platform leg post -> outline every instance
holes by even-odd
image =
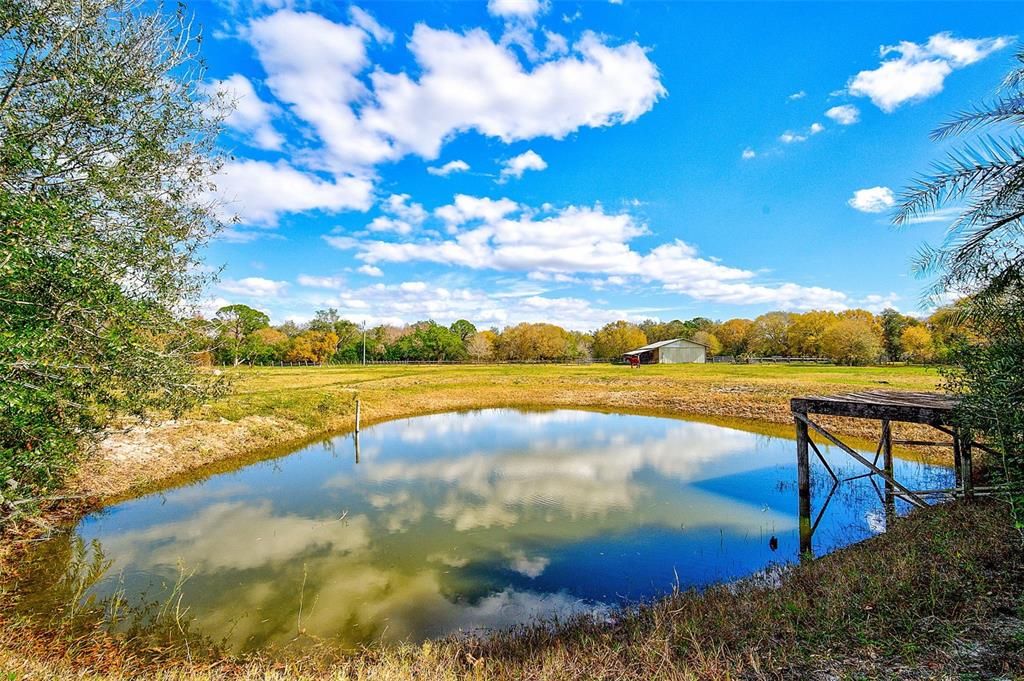
[[[809,448],[809,436],[807,423],[800,418],[796,418],[796,434],[798,479],[799,517],[800,551],[802,560],[813,557],[812,546],[811,501]]]
[[[960,459],[960,476],[965,499],[972,500],[974,496],[973,483],[973,479],[972,436],[970,432],[959,429],[955,430],[955,440],[959,443]]]
[[[891,423],[889,419],[882,419],[881,446],[883,458],[883,468],[889,479],[894,477],[894,464],[892,450],[892,440]],[[884,480],[884,510],[886,521],[886,529],[890,527],[896,516],[895,499],[895,488],[890,480]]]

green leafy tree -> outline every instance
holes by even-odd
[[[121,0],[80,0],[76,2],[7,1],[0,3],[0,489],[0,514],[28,507],[11,499],[31,499],[56,486],[79,453],[83,438],[101,430],[110,417],[120,414],[144,415],[153,409],[179,412],[208,393],[211,383],[194,365],[203,336],[189,332],[185,313],[207,282],[197,266],[197,253],[218,226],[211,210],[208,181],[217,165],[214,143],[222,115],[199,92],[203,73],[182,17]]]
[[[464,319],[459,319],[450,325],[450,331],[457,335],[462,343],[466,344],[470,337],[477,333],[476,327],[470,322]]]
[[[218,358],[224,363],[229,363],[236,366],[251,359],[255,348],[250,337],[256,331],[269,326],[271,320],[265,313],[243,304],[234,304],[220,308],[215,315],[214,323],[218,330],[217,349]]]
[[[424,321],[413,325],[411,332],[401,337],[391,348],[389,352],[392,359],[397,359],[417,361],[447,361],[464,359],[468,356],[465,346],[459,337],[449,329],[432,321]]]
[[[891,308],[887,308],[880,313],[879,318],[882,327],[884,350],[891,361],[899,361],[904,356],[904,348],[902,342],[902,336],[907,328],[921,324],[916,319],[902,314]]]

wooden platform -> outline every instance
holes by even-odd
[[[878,390],[870,390],[823,396],[800,397],[791,399],[791,411],[795,413],[815,414],[894,421],[935,425],[952,425],[952,414],[959,401],[954,397],[936,393],[916,392],[901,392]]]
[[[883,502],[887,524],[896,518],[895,500],[901,499],[919,508],[927,506],[925,497],[935,495],[972,497],[975,491],[972,484],[972,446],[987,448],[972,441],[971,434],[958,429],[954,423],[954,412],[958,404],[957,398],[936,393],[867,390],[823,396],[796,397],[791,400],[791,409],[796,425],[800,535],[801,554],[809,557],[812,553],[811,540],[829,502],[839,485],[853,479],[868,477]],[[952,447],[956,482],[953,488],[938,490],[911,490],[894,478],[893,444]],[[840,438],[812,419],[811,414],[880,420],[881,437],[872,459],[842,442]],[[839,448],[864,466],[869,472],[841,480],[829,465],[811,436],[812,432]],[[816,455],[833,481],[832,487],[816,519],[811,521],[810,452]],[[926,424],[948,436],[949,440],[944,442],[893,440],[891,422]],[[884,491],[876,485],[875,477],[883,482]]]

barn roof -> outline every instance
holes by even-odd
[[[698,342],[687,339],[679,338],[655,342],[627,352],[622,354],[627,355],[639,354],[646,352],[675,343],[681,342],[706,348],[708,348],[708,346]]]

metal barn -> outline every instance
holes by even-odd
[[[670,340],[655,342],[625,353],[623,357],[628,361],[634,356],[638,357],[641,364],[705,363],[707,359],[707,347],[702,344],[689,340],[678,338]]]

